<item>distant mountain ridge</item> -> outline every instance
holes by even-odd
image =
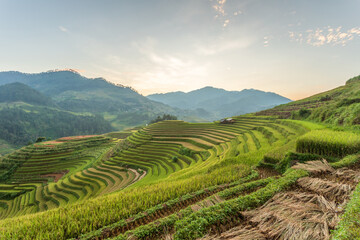
[[[149,99],[182,109],[190,110],[201,109],[211,113],[210,119],[213,120],[220,118],[255,112],[276,106],[277,105],[283,104],[291,102],[291,100],[272,92],[268,92],[252,89],[245,89],[241,91],[228,91],[223,89],[211,87],[206,87],[186,93],[181,91],[161,94],[152,94],[147,96]]]
[[[0,85],[17,82],[25,84],[51,98],[55,104],[64,110],[80,113],[88,113],[100,115],[110,122],[115,129],[122,129],[127,127],[131,127],[148,123],[159,115],[168,114],[175,115],[186,120],[187,115],[196,120],[196,112],[177,109],[164,104],[150,100],[140,94],[130,87],[111,83],[102,78],[87,78],[73,71],[53,71],[31,74],[12,71],[10,72],[0,72]]]

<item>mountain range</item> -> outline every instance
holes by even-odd
[[[121,129],[147,123],[158,115],[166,114],[172,114],[182,118],[187,116],[196,115],[196,113],[189,111],[180,110],[158,102],[152,101],[140,94],[130,87],[111,83],[102,78],[87,78],[73,71],[51,71],[35,74],[29,74],[18,72],[0,72],[0,85],[17,82],[22,83],[38,91],[48,97],[59,107],[64,110],[80,113],[99,114],[105,118],[116,129]]]
[[[255,112],[274,107],[275,106],[291,102],[291,100],[275,93],[262,91],[253,89],[245,89],[241,91],[228,91],[223,89],[211,87],[205,87],[188,93],[177,91],[179,92],[173,92],[162,94],[153,94],[147,96],[149,99],[163,103],[173,107],[175,107],[186,110],[196,110],[203,113],[202,117],[208,120],[215,120],[221,118]]]

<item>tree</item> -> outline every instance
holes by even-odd
[[[158,116],[154,119],[150,121],[150,124],[166,120],[177,120],[177,117],[173,115],[169,114],[163,114],[162,118],[161,116]]]
[[[39,143],[44,141],[45,140],[47,139],[44,137],[38,137],[36,141],[36,143]]]

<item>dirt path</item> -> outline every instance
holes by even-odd
[[[221,228],[217,234],[208,236],[203,239],[218,239],[265,240],[274,239],[325,240],[330,239],[330,231],[335,228],[339,221],[351,193],[360,179],[360,172],[345,168],[335,170],[324,160],[322,161],[313,161],[302,164],[297,164],[293,168],[308,170],[311,174],[310,177],[305,177],[298,180],[295,187],[286,192],[278,193],[263,206],[254,210],[241,213],[243,219],[241,224],[230,229],[230,224]]]
[[[135,178],[133,179],[132,183],[127,186],[129,186],[136,182],[140,180],[144,177],[146,176],[147,172],[145,171],[144,170],[142,174],[140,174],[137,170],[129,168],[126,170],[133,172],[135,174]]]

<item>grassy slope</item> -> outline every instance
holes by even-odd
[[[278,106],[274,108],[256,113],[256,115],[277,115],[283,118],[288,118],[304,120],[308,120],[325,123],[332,125],[345,126],[354,128],[358,128],[358,124],[360,124],[360,75],[347,81],[346,85],[321,93],[315,95],[298,101]]]

